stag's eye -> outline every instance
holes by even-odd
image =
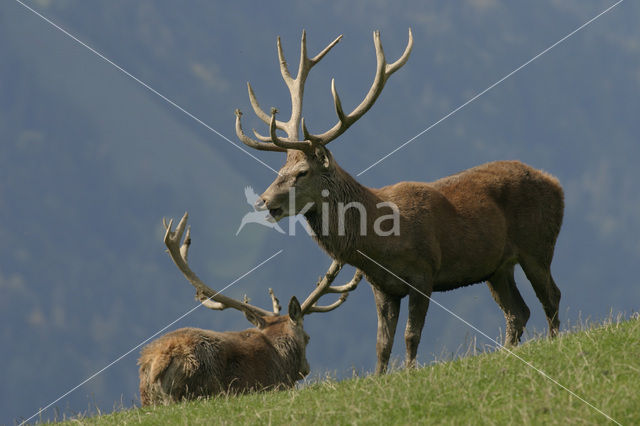
[[[299,172],[298,172],[296,176],[296,180],[302,177],[307,175],[308,174],[308,170],[303,170]]]

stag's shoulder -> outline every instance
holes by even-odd
[[[430,183],[410,181],[397,182],[398,183],[380,188],[374,191],[381,200],[395,204],[405,215],[409,215],[413,212],[421,212],[422,215],[425,209],[430,210],[437,210],[439,207],[444,208],[448,208],[449,202],[441,190]]]
[[[432,198],[440,196],[438,189],[431,184],[426,182],[404,181],[372,190],[382,199],[388,201],[396,201],[400,199],[409,198],[413,199],[420,198]]]

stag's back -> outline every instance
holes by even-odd
[[[543,218],[548,225],[553,227],[557,236],[562,221],[564,206],[564,194],[561,186],[555,177],[543,171],[535,169],[519,161],[496,161],[471,168],[457,174],[436,181],[432,184],[457,208],[487,200],[496,203],[509,219],[522,219],[524,215],[527,220],[518,222],[537,226]]]

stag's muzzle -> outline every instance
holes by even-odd
[[[267,209],[266,203],[262,198],[258,198],[258,199],[254,204],[254,208],[258,211],[268,210]]]

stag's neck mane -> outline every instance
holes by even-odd
[[[327,189],[329,193],[326,197],[322,197],[320,205],[305,215],[308,222],[314,233],[314,238],[318,243],[332,258],[349,264],[357,249],[366,250],[367,238],[361,232],[361,212],[355,207],[345,209],[344,214],[340,213],[340,206],[344,207],[354,202],[363,206],[366,213],[366,233],[373,232],[373,224],[378,215],[377,204],[383,201],[379,198],[368,188],[362,185],[336,164],[327,180]],[[344,226],[340,227],[340,215],[344,216]]]
[[[299,370],[302,360],[301,354],[303,354],[305,348],[301,348],[299,343],[293,336],[282,336],[272,340],[273,346],[280,357],[279,361],[281,370],[290,384],[294,384],[300,377]]]

